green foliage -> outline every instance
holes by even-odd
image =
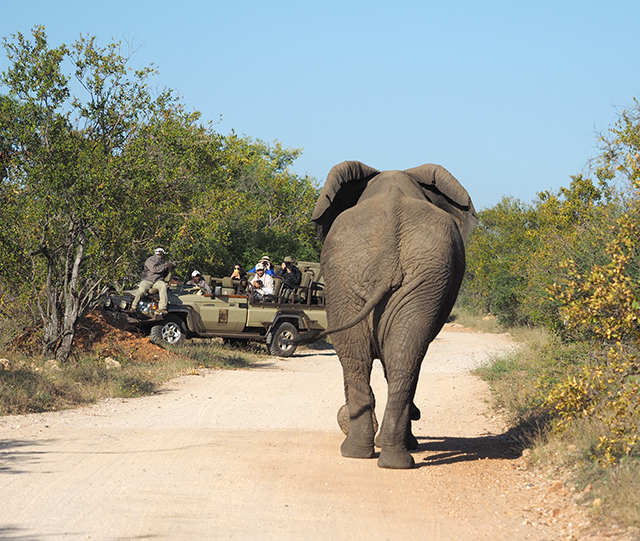
[[[462,293],[462,301],[496,315],[503,325],[543,325],[555,328],[560,324],[557,300],[549,297],[548,288],[567,274],[561,262],[569,256],[584,267],[602,258],[600,254],[603,244],[602,229],[615,211],[613,192],[603,180],[597,188],[591,180],[578,176],[573,178],[569,188],[562,188],[556,193],[543,191],[532,204],[527,205],[511,198],[505,198],[496,206],[479,212],[480,225],[474,232],[467,246],[467,274]]]
[[[320,248],[309,221],[317,194],[313,179],[290,172],[290,166],[302,151],[242,138],[221,136],[199,122],[199,112],[187,112],[171,90],[151,91],[148,79],[156,73],[153,67],[129,68],[130,58],[122,53],[119,41],[100,48],[95,37],[81,37],[70,46],[49,47],[43,26],[33,28],[31,40],[18,33],[3,41],[11,64],[0,80],[9,93],[0,96],[0,311],[13,318],[19,313],[22,325],[43,326],[43,354],[63,360],[69,357],[76,321],[94,305],[108,286],[133,286],[138,280],[142,263],[157,244],[169,249],[172,259],[182,262],[177,271],[186,277],[194,267],[207,274],[226,275],[237,261],[251,267],[265,251],[275,260],[288,256],[316,260]]]
[[[493,208],[484,210],[479,213],[480,222],[467,246],[467,278],[462,296],[472,296],[474,304],[481,306],[484,311],[495,313],[503,324],[517,324],[520,319],[519,308],[523,293],[523,277],[520,273],[521,266],[520,262],[522,255],[518,247],[524,244],[529,226],[529,211],[518,201],[511,198],[505,198]]]
[[[265,253],[275,262],[289,255],[295,259],[317,260],[321,247],[309,219],[319,192],[311,178],[298,176],[288,169],[301,152],[297,149],[283,149],[279,142],[272,146],[260,141],[253,141],[249,138],[239,138],[233,134],[225,139],[221,152],[222,165],[216,185],[210,190],[203,190],[194,202],[189,214],[170,242],[172,248],[190,268],[196,267],[203,272],[219,276],[227,275],[235,262],[240,263],[245,268],[251,268]]]

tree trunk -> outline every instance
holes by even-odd
[[[56,289],[53,284],[54,264],[53,259],[46,250],[42,251],[47,259],[47,279],[45,287],[45,303],[44,309],[39,302],[38,306],[44,325],[42,352],[43,357],[50,358],[54,356],[57,348],[59,333],[59,306]]]
[[[65,307],[64,318],[60,335],[60,343],[56,355],[56,359],[60,362],[66,362],[70,355],[73,343],[76,325],[80,315],[80,298],[78,290],[79,273],[84,254],[85,233],[83,223],[77,226],[78,243],[75,252],[75,257],[71,266],[72,249],[67,252],[65,275],[64,297]]]

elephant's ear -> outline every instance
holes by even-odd
[[[466,190],[451,173],[441,166],[433,164],[427,164],[404,171],[419,183],[428,199],[434,204],[452,215],[458,224],[461,235],[465,243],[478,222],[478,218],[470,197]]]
[[[356,204],[370,180],[380,172],[358,161],[345,161],[333,167],[329,173],[317,202],[311,219],[316,224],[316,231],[320,239],[324,240],[332,224],[339,214]]]

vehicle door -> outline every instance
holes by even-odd
[[[212,332],[239,332],[244,329],[246,322],[248,305],[246,296],[232,295],[220,295],[210,297],[206,296],[201,298],[198,303],[194,303],[194,308],[199,314],[205,331]]]

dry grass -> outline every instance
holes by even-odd
[[[473,312],[467,309],[455,306],[449,318],[449,321],[467,328],[471,328],[480,332],[489,333],[504,333],[505,329],[500,326],[495,317],[489,314],[482,315]]]
[[[580,503],[590,507],[594,519],[637,527],[640,526],[640,504],[638,496],[640,492],[640,458],[628,455],[613,466],[601,467],[592,459],[593,453],[603,429],[597,422],[583,420],[574,424],[568,431],[561,435],[549,432],[542,434],[532,440],[532,459],[542,465],[550,465],[555,468],[570,473],[570,479],[578,491],[584,494],[583,499]],[[595,500],[599,500],[600,505],[592,505]]]
[[[510,424],[518,429],[523,447],[532,448],[532,458],[542,466],[555,468],[567,472],[576,489],[585,494],[583,504],[591,506],[594,519],[630,526],[640,526],[640,458],[632,455],[609,467],[601,467],[594,458],[594,451],[605,428],[593,419],[579,419],[561,434],[552,430],[551,419],[541,406],[545,396],[545,390],[565,376],[577,373],[581,366],[595,362],[595,354],[587,344],[574,343],[564,344],[545,332],[527,330],[524,334],[525,340],[519,349],[506,356],[495,358],[490,364],[478,369],[476,373],[490,383],[496,406],[506,413]],[[590,505],[595,499],[602,503],[597,506]]]
[[[151,393],[163,383],[179,375],[201,368],[241,368],[250,366],[257,358],[258,350],[245,350],[224,346],[211,340],[205,341],[192,341],[181,347],[173,349],[159,361],[137,362],[132,360],[130,355],[105,357],[97,354],[85,354],[61,366],[52,361],[37,360],[12,352],[0,355],[8,360],[7,367],[0,363],[0,415],[29,413],[60,410],[94,402],[107,397],[136,397]]]

